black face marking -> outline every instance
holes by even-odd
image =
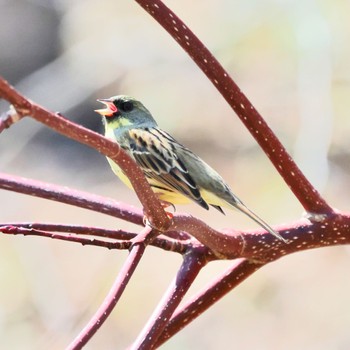
[[[129,101],[124,101],[122,102],[121,102],[119,107],[122,111],[127,112],[129,112],[133,110],[134,109],[134,105],[133,102]]]

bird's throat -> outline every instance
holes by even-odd
[[[107,128],[107,129],[111,129],[112,131],[119,128],[132,125],[132,123],[127,118],[121,117],[119,117],[107,122],[108,123]]]

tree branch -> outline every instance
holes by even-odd
[[[157,348],[199,316],[210,307],[256,271],[264,265],[244,259],[239,259],[234,262],[232,266],[223,273],[209,285],[202,289],[203,291],[192,297],[188,302],[175,312],[173,316],[165,328],[162,334],[158,339],[156,346]]]
[[[141,211],[134,207],[117,201],[110,198],[103,197],[85,192],[76,190],[65,186],[61,186],[39,181],[0,172],[0,189],[12,191],[51,200],[98,212],[125,220],[139,225],[143,225],[143,216]]]
[[[211,249],[218,259],[232,259],[242,257],[258,262],[263,263],[271,262],[285,255],[309,249],[317,248],[335,245],[344,245],[350,243],[350,215],[342,213],[328,217],[320,222],[310,222],[304,219],[291,224],[282,225],[275,230],[284,237],[288,241],[287,245],[273,236],[260,229],[241,234],[237,231],[232,229],[227,229],[219,231],[212,228],[196,218],[186,215],[175,215],[171,229],[182,230],[186,231],[204,245]]]
[[[289,241],[287,245],[260,229],[243,233],[234,229],[216,230],[202,221],[190,215],[175,213],[171,225],[165,234],[179,240],[188,239],[188,236],[181,232],[185,232],[196,238],[201,243],[211,249],[218,259],[233,259],[239,257],[243,257],[263,262],[267,262],[297,251],[333,245],[350,244],[350,219],[348,215],[343,213],[337,213],[318,222],[310,222],[304,219],[292,224],[281,226],[276,230]],[[0,188],[6,189],[74,205],[91,210],[114,216],[139,225],[143,225],[141,212],[135,208],[110,199],[71,189],[61,186],[54,185],[6,174],[0,173]]]
[[[146,325],[130,348],[131,350],[153,349],[159,337],[168,323],[170,318],[197,276],[200,271],[205,265],[208,262],[206,248],[203,247],[193,249],[184,256],[184,260],[177,275],[173,281],[152,315]]]
[[[59,133],[95,149],[106,156],[110,158],[118,164],[132,183],[134,189],[144,208],[144,212],[152,226],[163,232],[170,224],[170,221],[156,195],[151,189],[141,169],[129,155],[116,143],[92,131],[74,123],[66,119],[62,116],[49,111],[35,103],[30,101],[14,89],[10,84],[0,77],[0,97],[11,103],[15,108],[20,117],[29,116],[42,123]]]
[[[54,114],[25,98],[4,80],[0,78],[0,95],[16,107],[0,118],[0,132],[27,115],[68,137],[94,148],[115,161],[124,171],[129,178],[144,208],[146,216],[155,229],[146,227],[139,235],[133,233],[80,226],[20,223],[0,225],[0,231],[9,234],[35,235],[85,244],[99,245],[109,249],[132,249],[127,260],[104,302],[88,324],[70,345],[68,349],[80,349],[87,343],[108,317],[125,289],[142,256],[149,238],[159,234],[158,230],[175,237],[178,241],[160,236],[151,241],[152,245],[183,254],[184,260],[178,274],[147,324],[133,345],[134,349],[149,349],[160,345],[207,309],[263,265],[291,253],[307,249],[350,243],[350,216],[343,213],[336,213],[326,202],[306,178],[258,112],[215,58],[178,17],[159,0],[135,0],[161,24],[192,58],[217,88],[262,148],[305,209],[310,213],[310,222],[302,220],[290,225],[281,226],[277,231],[290,241],[287,245],[260,230],[242,234],[232,229],[223,231],[215,230],[196,218],[186,215],[175,214],[172,223],[167,217],[157,197],[150,188],[142,172],[132,159],[114,142],[69,121],[58,114]],[[139,225],[143,224],[141,211],[112,200],[70,189],[0,173],[0,188],[24,193],[73,205],[111,215]],[[200,271],[207,262],[216,259],[233,259],[242,256],[224,273],[182,307],[178,308],[181,301]],[[115,240],[111,241],[93,238],[97,236]],[[187,233],[197,239],[187,240]],[[85,234],[92,238],[77,236]]]
[[[38,236],[48,238],[63,240],[70,242],[79,243],[83,245],[90,245],[103,247],[109,249],[130,249],[133,243],[132,239],[138,236],[138,233],[133,233],[120,230],[111,230],[94,227],[90,227],[74,225],[51,224],[35,223],[26,223],[0,223],[0,232],[6,234],[30,236]],[[149,245],[168,251],[184,254],[192,247],[192,243],[188,241],[183,241],[166,237],[164,235],[160,235],[153,240]],[[102,237],[115,240],[113,241],[108,241],[96,239],[95,237]],[[93,236],[90,238],[83,238],[78,236],[80,235],[85,235]],[[62,234],[56,232],[58,232],[64,233]]]
[[[282,144],[259,113],[218,61],[204,45],[176,14],[169,9],[161,0],[134,0],[139,4],[171,35],[205,74],[218,90],[235,112],[269,158],[277,170],[303,206],[307,212],[318,214],[332,214],[333,210],[321,196],[308,180],[297,166]]]
[[[105,299],[103,303],[86,326],[67,348],[67,350],[75,350],[82,349],[102,325],[109,316],[125,289],[136,268],[142,257],[145,250],[145,245],[141,244],[133,246],[127,259],[112,287]],[[146,227],[144,231],[152,232],[150,228]]]
[[[60,240],[77,243],[84,245],[89,245],[103,247],[109,249],[117,249],[122,250],[129,249],[131,245],[130,241],[114,241],[114,242],[96,239],[97,238],[85,238],[68,234],[64,235],[64,234],[35,229],[33,228],[27,228],[9,225],[0,225],[0,231],[4,234],[18,235],[29,236],[36,236],[54,239]]]

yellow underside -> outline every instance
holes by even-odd
[[[189,198],[177,192],[167,191],[160,189],[152,187],[152,189],[158,196],[160,200],[174,204],[186,204],[192,202]],[[227,202],[222,200],[212,193],[202,189],[200,192],[203,199],[209,204],[220,206],[228,207],[230,206]],[[113,171],[120,179],[125,185],[132,189],[132,186],[129,180],[121,170],[119,166],[114,162],[108,158],[107,159]],[[160,183],[159,185],[164,187],[164,184]]]
[[[231,208],[235,207],[245,214],[257,223],[266,230],[279,239],[283,240],[283,238],[253,212],[244,205],[243,203],[239,202],[234,206],[216,196],[216,195],[210,192],[201,189],[200,192],[203,199],[209,204],[222,207],[226,207]],[[153,187],[152,188],[157,195],[158,195],[160,200],[170,203],[175,204],[185,204],[191,202],[191,200],[185,196],[177,192],[167,191]],[[127,177],[123,173],[117,164],[107,158],[114,172],[121,180],[125,184],[130,188],[132,188],[131,184]],[[164,184],[160,183],[159,186],[164,186]],[[154,185],[158,185],[155,182]]]

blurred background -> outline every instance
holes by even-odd
[[[0,0],[0,74],[32,100],[89,128],[102,133],[101,119],[93,110],[100,107],[95,99],[120,94],[129,94],[143,101],[162,127],[219,171],[242,200],[273,226],[299,220],[304,211],[251,136],[212,85],[169,35],[143,10],[133,1],[79,0]],[[171,0],[166,2],[212,51],[261,113],[312,182],[331,204],[342,211],[349,208],[350,185],[349,141],[350,125],[350,46],[349,1],[232,0],[198,1]],[[291,255],[263,268],[166,344],[163,349],[216,349],[230,347],[240,349],[350,349],[350,288],[349,277],[350,259],[348,247],[334,247]],[[126,253],[39,238],[2,235],[0,248],[0,347],[6,349],[64,349],[90,318],[107,293],[126,257]],[[0,135],[0,171],[67,186],[110,197],[139,207],[137,197],[114,177],[104,157],[95,151],[56,134],[27,117]],[[118,307],[85,349],[124,349],[137,335],[175,274],[181,262],[180,256],[149,247]],[[1,190],[1,222],[31,221],[77,224],[134,230],[138,228],[109,217],[56,203]],[[198,216],[214,227],[257,228],[254,224],[236,212],[228,212],[225,217],[214,210],[207,212],[194,204],[176,209]],[[231,262],[215,262],[204,269],[190,292],[196,292],[229,266]],[[1,100],[0,113],[7,110],[8,105]]]

